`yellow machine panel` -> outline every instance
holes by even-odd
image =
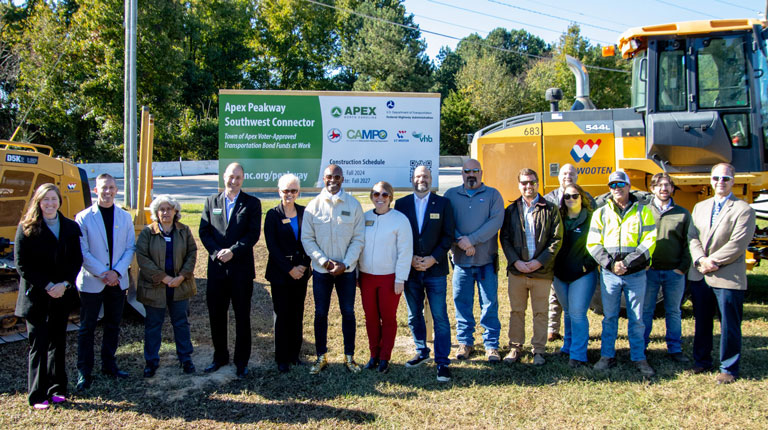
[[[517,183],[517,174],[523,168],[531,168],[537,171],[541,177],[542,160],[541,139],[541,127],[539,123],[532,125],[523,125],[507,129],[481,137],[478,142],[478,157],[483,169],[484,178],[492,178],[491,183],[485,182],[499,190],[503,197],[505,203],[517,199],[520,195]]]

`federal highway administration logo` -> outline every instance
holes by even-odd
[[[339,118],[342,114],[342,109],[339,107],[333,107],[331,110],[331,115],[335,118]]]
[[[327,136],[329,141],[334,142],[339,142],[341,139],[341,132],[338,128],[333,128],[328,131],[328,132]]]
[[[395,102],[392,100],[390,100],[386,102],[386,105],[388,109],[393,109],[395,106]]]
[[[601,139],[597,139],[596,142],[589,138],[585,143],[583,140],[579,139],[573,147],[570,153],[574,161],[578,162],[581,160],[588,162],[593,158],[598,148],[601,143]]]

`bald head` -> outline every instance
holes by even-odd
[[[414,169],[412,181],[413,188],[415,193],[420,197],[422,197],[427,194],[430,190],[432,182],[432,178],[431,171],[425,166],[419,166]]]
[[[341,167],[335,164],[330,164],[324,171],[323,179],[325,188],[330,194],[334,195],[338,193],[341,189],[342,184],[344,179],[343,176],[343,171]]]
[[[465,188],[470,189],[474,189],[479,188],[482,183],[482,170],[479,161],[473,159],[469,159],[463,164],[462,171],[462,178]]]
[[[578,175],[576,168],[571,164],[568,163],[562,166],[559,172],[558,178],[560,185],[563,189],[568,185],[575,184],[577,183]]]

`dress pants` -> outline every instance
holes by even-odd
[[[738,377],[739,369],[742,337],[741,328],[745,290],[736,290],[710,287],[704,279],[700,281],[692,281],[690,285],[695,319],[695,328],[693,350],[693,356],[696,367],[710,368],[713,364],[712,356],[713,342],[713,328],[716,309],[719,309],[721,315],[720,356],[720,371]]]
[[[65,306],[60,306],[61,299],[49,299],[49,309],[31,312],[26,318],[27,332],[30,346],[28,376],[28,399],[30,406],[50,399],[52,395],[67,396],[67,380],[65,360],[66,349],[66,331],[69,309]]]
[[[235,333],[234,364],[238,367],[247,367],[251,352],[251,326],[250,321],[251,301],[253,289],[253,280],[238,278],[230,276],[223,278],[208,278],[206,297],[208,307],[212,341],[214,348],[213,362],[223,365],[229,363],[228,338],[228,316],[229,306],[231,302],[235,317]]]
[[[274,338],[275,342],[275,359],[277,363],[293,363],[299,360],[303,338],[303,319],[308,277],[303,279],[286,281],[278,284],[274,282],[271,286],[272,299],[275,316]]]
[[[99,293],[80,292],[81,306],[80,316],[81,320],[78,336],[78,352],[77,369],[83,375],[90,376],[94,366],[94,335],[102,303],[104,307],[103,326],[103,335],[101,351],[102,371],[108,373],[113,373],[118,369],[115,356],[118,344],[119,334],[126,292],[118,286],[107,286]]]
[[[549,296],[552,279],[530,278],[524,275],[520,276],[510,274],[508,281],[508,289],[510,304],[509,335],[510,347],[519,351],[523,348],[525,332],[525,315],[528,304],[529,294],[533,317],[533,332],[531,340],[532,352],[542,354],[546,352],[548,314],[549,304]]]
[[[366,329],[369,340],[370,357],[382,360],[390,360],[397,332],[397,308],[402,294],[394,294],[395,274],[381,275],[373,275],[360,272],[360,284],[362,304],[365,313]]]

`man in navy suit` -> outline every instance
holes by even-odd
[[[236,367],[236,375],[243,379],[248,373],[247,366],[251,351],[251,333],[250,320],[251,300],[255,275],[253,248],[260,236],[261,204],[259,199],[241,191],[244,174],[243,167],[238,163],[232,163],[227,166],[223,176],[225,191],[208,197],[203,210],[199,230],[199,237],[209,254],[207,275],[208,279],[206,296],[210,319],[211,337],[214,347],[213,361],[205,370],[208,374],[229,363],[229,356],[227,336],[229,303],[232,303],[236,325],[236,337],[233,361]]]
[[[447,313],[446,296],[448,267],[447,254],[451,247],[455,228],[453,213],[450,203],[447,199],[430,192],[432,179],[430,170],[424,166],[419,166],[414,171],[412,181],[414,193],[396,200],[395,209],[409,217],[413,234],[413,255],[410,273],[405,285],[405,294],[409,315],[408,320],[417,350],[417,355],[406,363],[406,367],[415,367],[429,361],[430,350],[427,346],[425,319],[423,314],[425,295],[429,303],[434,323],[435,360],[438,370],[437,381],[446,382],[450,380],[449,357],[451,342],[450,326]]]

